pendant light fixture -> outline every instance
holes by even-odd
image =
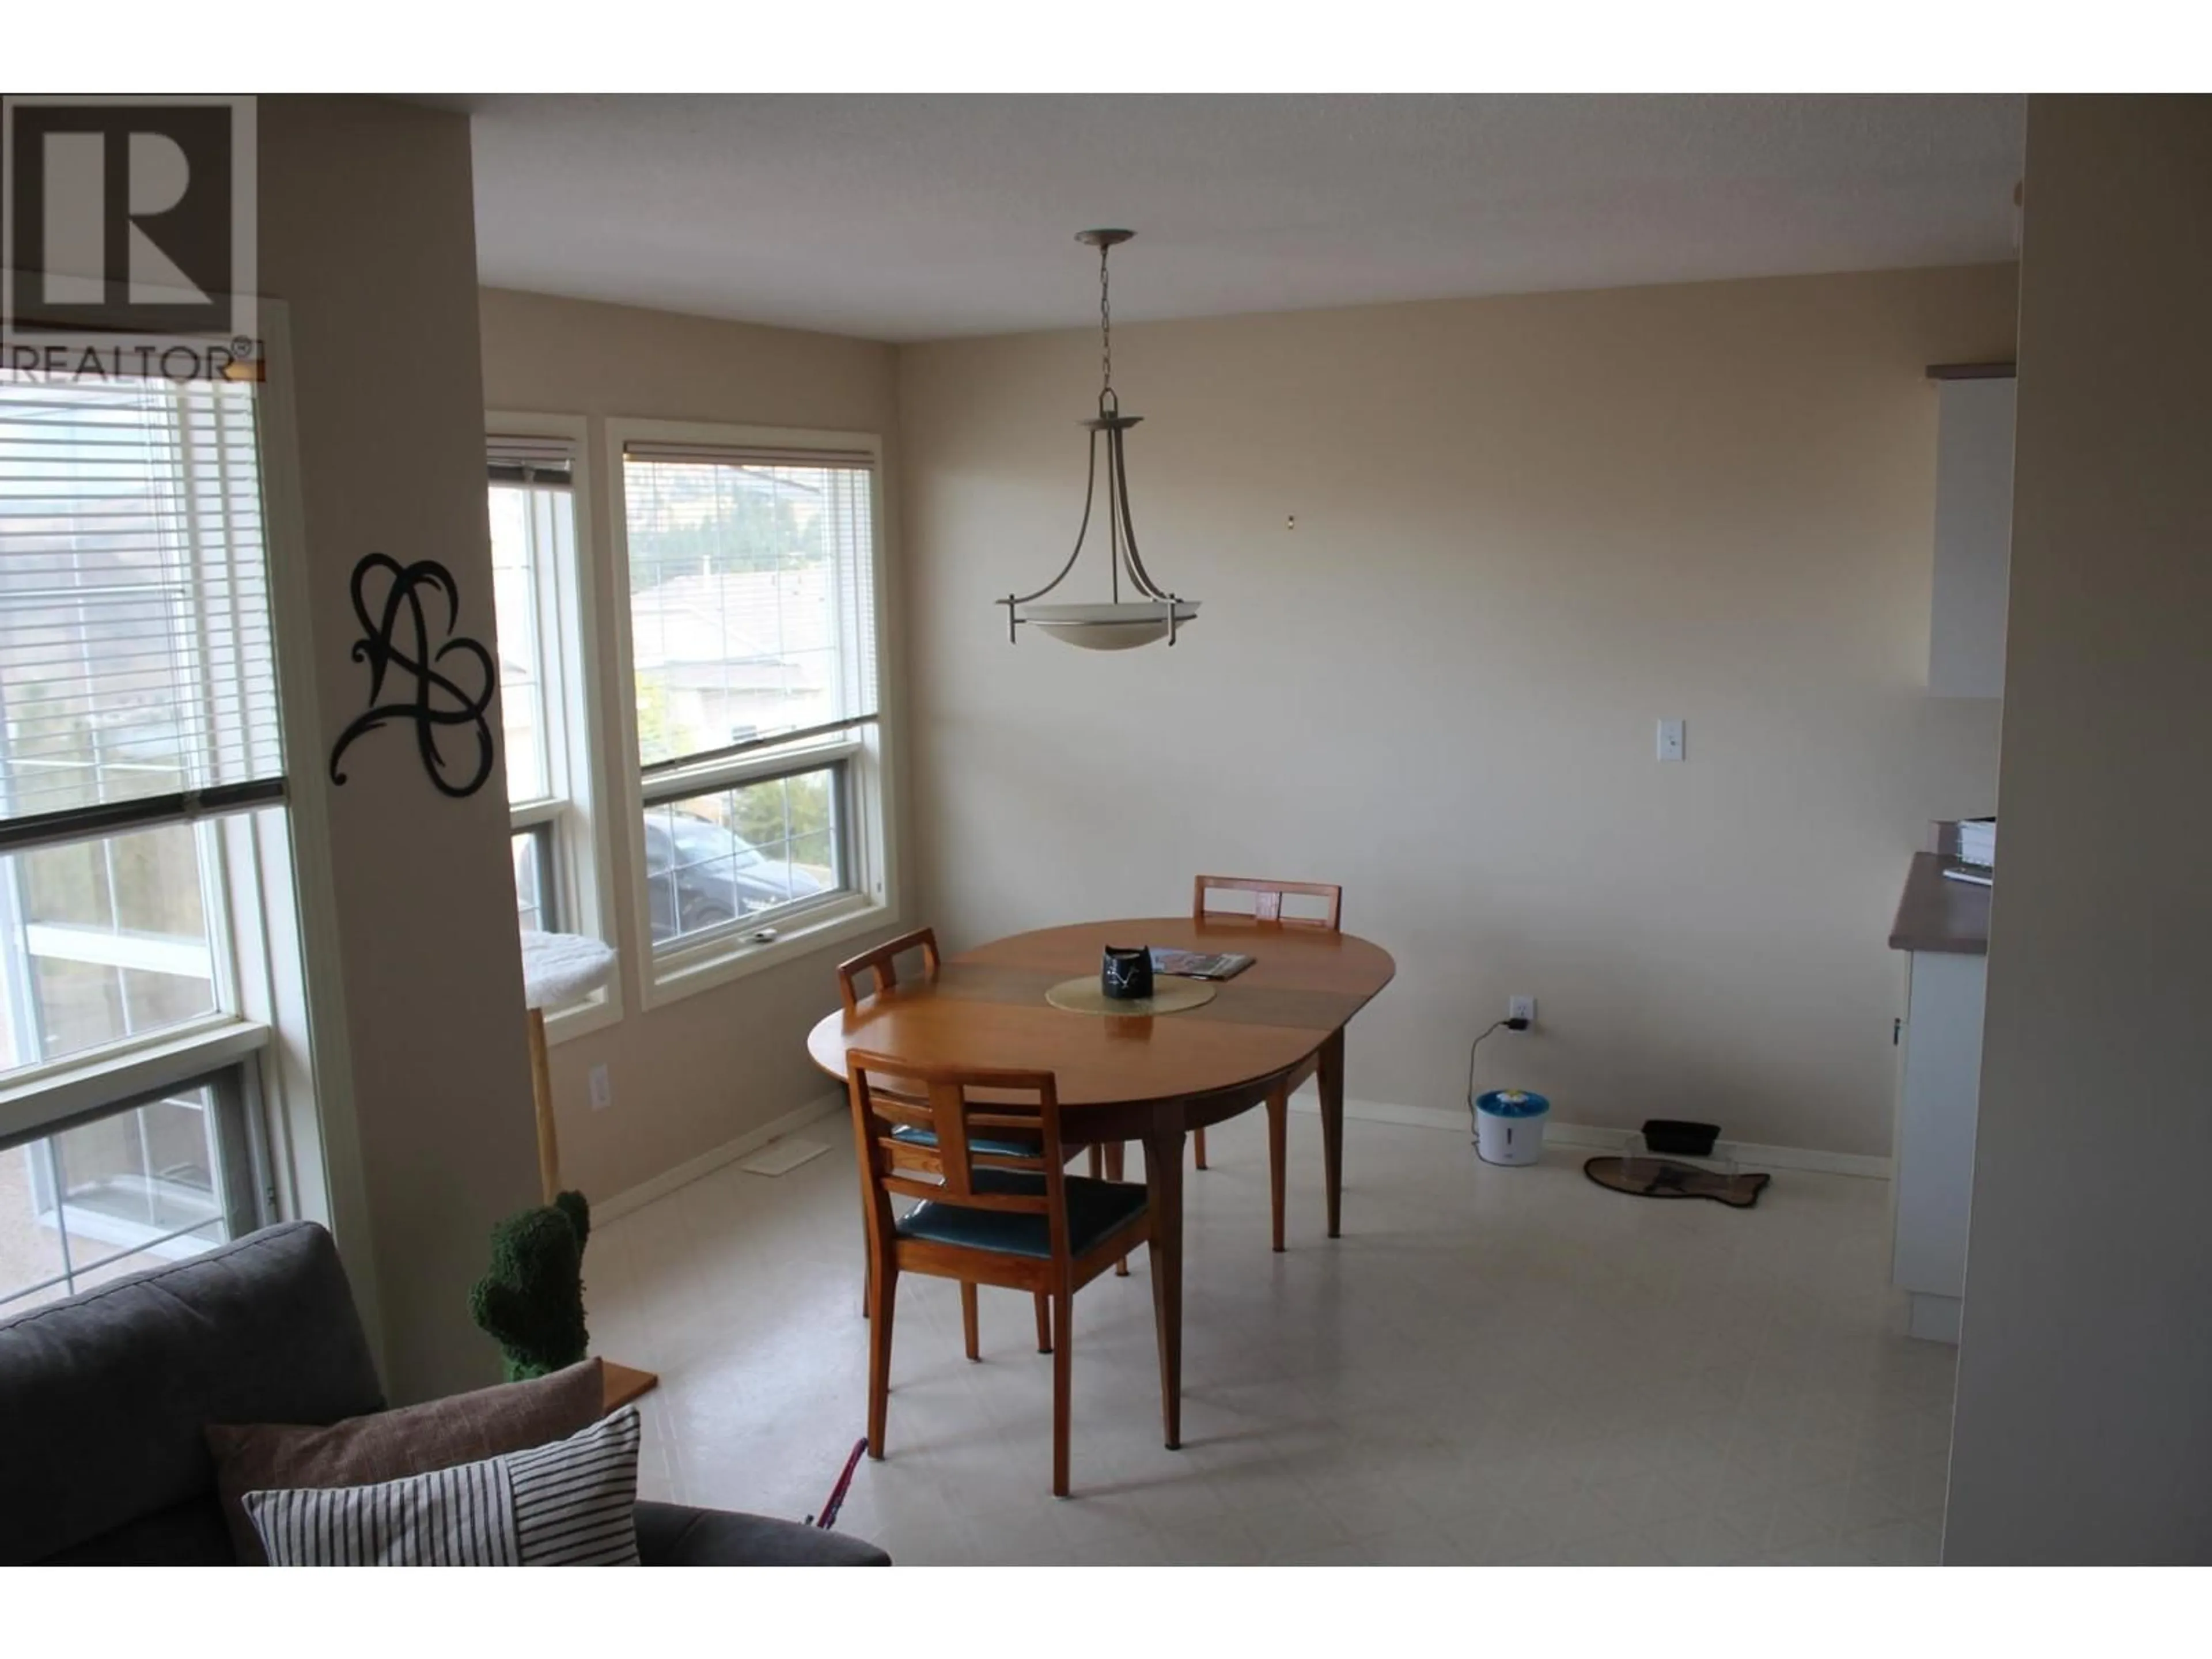
[[[1199,603],[1168,592],[1152,579],[1139,555],[1130,515],[1123,435],[1143,417],[1122,414],[1111,380],[1110,309],[1107,261],[1111,247],[1130,240],[1135,233],[1126,229],[1092,229],[1077,233],[1076,240],[1099,249],[1103,380],[1096,417],[1081,422],[1090,432],[1090,469],[1084,511],[1074,549],[1051,582],[1027,595],[1011,594],[1001,602],[1008,611],[1010,642],[1018,638],[1018,627],[1029,623],[1072,645],[1095,650],[1126,649],[1165,639],[1172,647],[1181,629],[1195,618]],[[1099,489],[1098,473],[1102,446],[1105,460],[1106,538],[1109,544],[1109,603],[1036,603],[1061,586],[1083,552]]]

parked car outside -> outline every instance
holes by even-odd
[[[725,827],[694,815],[650,811],[645,823],[646,857],[652,939],[656,945],[826,890],[819,879],[783,860],[772,859]]]

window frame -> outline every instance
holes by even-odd
[[[227,1216],[313,1219],[331,1229],[346,1265],[372,1348],[381,1358],[380,1297],[369,1237],[344,1002],[340,987],[334,872],[331,862],[329,782],[316,759],[323,747],[312,637],[313,607],[301,495],[289,306],[268,298],[258,301],[264,356],[255,410],[264,547],[285,769],[280,793],[198,817],[204,870],[212,864],[223,901],[207,919],[220,1006],[204,1018],[20,1069],[0,1082],[0,1138],[11,1143],[43,1138],[204,1083],[218,1088],[242,1115],[245,1146],[235,1159],[249,1190],[225,1193]]]
[[[611,698],[621,763],[611,790],[628,848],[631,915],[628,934],[640,967],[641,1003],[650,1009],[893,926],[901,913],[896,874],[896,836],[893,683],[887,665],[889,583],[883,439],[877,433],[610,417],[605,421],[602,453],[608,477],[610,627],[613,634],[613,681],[623,695]],[[839,733],[662,773],[647,787],[642,775],[629,597],[626,449],[632,441],[696,445],[704,448],[807,450],[869,455],[871,632],[878,709],[873,721]],[[842,840],[848,884],[832,897],[796,904],[763,924],[744,917],[687,941],[654,946],[643,824],[648,794],[664,800],[800,775],[834,763],[840,767]]]
[[[550,580],[534,583],[550,796],[510,806],[510,837],[536,831],[543,836],[558,930],[597,939],[619,952],[611,896],[614,892],[609,835],[604,833],[605,805],[612,799],[601,785],[604,743],[595,690],[600,653],[597,596],[603,592],[593,555],[595,539],[589,422],[581,416],[489,410],[485,418],[485,435],[563,441],[569,447],[572,529],[568,557],[550,559]],[[544,1026],[549,1047],[601,1030],[623,1017],[622,977],[618,971],[594,997],[546,1014]]]
[[[557,862],[560,845],[558,828],[566,804],[560,801],[531,803],[511,810],[510,845],[526,837],[533,843],[538,874],[538,931],[562,932],[567,913]],[[522,908],[518,887],[518,918]]]
[[[111,1055],[132,1054],[179,1035],[221,1029],[239,1021],[240,994],[229,927],[219,922],[232,905],[231,877],[219,818],[200,817],[118,829],[103,835],[95,831],[46,844],[51,847],[107,847],[114,842],[167,829],[184,830],[190,836],[199,879],[211,1007],[202,1012],[90,1046],[27,1061],[5,1074],[0,1089],[10,1089],[26,1079],[66,1075]],[[11,1018],[35,1043],[38,1035],[37,1014],[23,1003],[35,996],[29,981],[40,959],[157,972],[172,972],[151,957],[177,944],[179,938],[29,920],[25,912],[23,852],[0,877],[0,927],[20,934],[25,945],[25,981],[10,987]],[[78,935],[79,949],[38,948],[41,934],[56,945],[70,934]]]
[[[65,1241],[63,1273],[51,1279],[13,1288],[0,1279],[0,1320],[46,1304],[41,1302],[19,1305],[21,1297],[62,1285],[62,1296],[83,1293],[69,1288],[69,1280],[139,1255],[175,1261],[235,1241],[276,1219],[270,1182],[266,1124],[253,1049],[243,1048],[234,1063],[118,1096],[87,1112],[48,1124],[33,1137],[10,1139],[4,1147],[48,1146],[48,1176],[59,1198],[62,1173],[50,1143],[70,1131],[126,1115],[186,1093],[206,1090],[207,1134],[215,1158],[213,1194],[223,1239],[185,1251],[168,1247],[209,1224],[204,1222],[144,1238],[104,1235],[97,1222],[70,1229],[66,1206],[58,1200],[51,1224],[44,1211],[33,1209],[40,1225],[53,1225],[114,1247],[102,1259],[78,1267]],[[127,1235],[140,1224],[118,1218],[106,1223]],[[35,1170],[29,1171],[34,1206],[40,1184]]]

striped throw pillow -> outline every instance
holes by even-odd
[[[274,1565],[621,1565],[639,1564],[634,1516],[640,1437],[638,1410],[631,1406],[568,1438],[543,1447],[377,1485],[333,1488],[257,1491],[245,1494],[244,1506]]]

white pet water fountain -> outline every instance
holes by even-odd
[[[1502,1166],[1524,1166],[1537,1164],[1541,1157],[1545,1125],[1550,1112],[1550,1102],[1543,1095],[1523,1090],[1494,1090],[1477,1094],[1473,1085],[1475,1050],[1486,1037],[1502,1028],[1525,1031],[1531,1022],[1517,1015],[1495,1023],[1477,1036],[1470,1046],[1467,1101],[1474,1121],[1476,1151],[1484,1162]]]

